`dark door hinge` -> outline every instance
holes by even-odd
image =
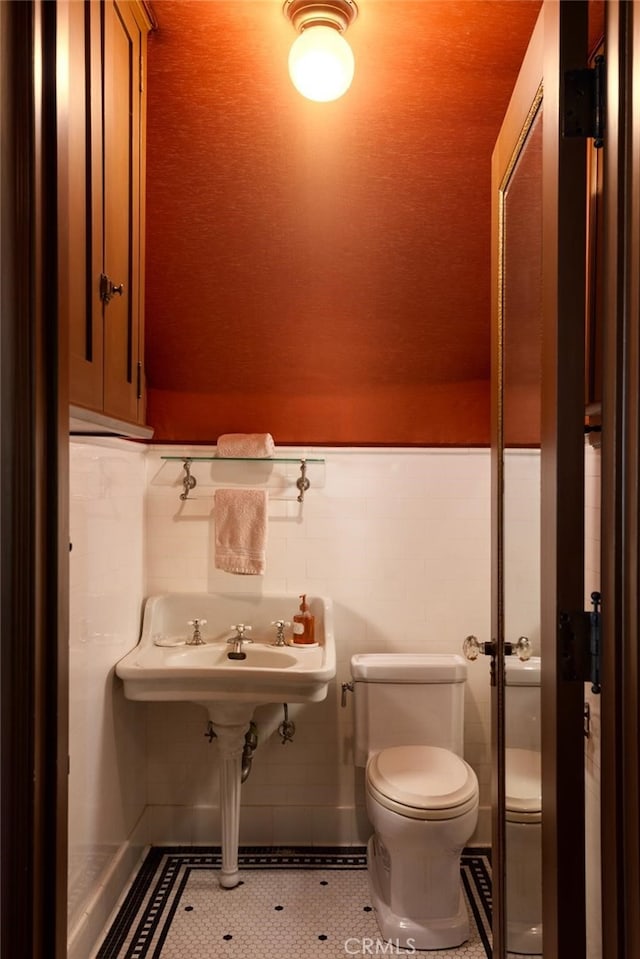
[[[591,682],[591,692],[601,693],[601,594],[594,591],[591,595],[592,611],[561,612],[559,616],[559,638],[561,654],[562,681],[574,681]]]
[[[574,137],[593,138],[595,148],[603,147],[605,115],[604,86],[604,56],[597,56],[595,60],[595,66],[591,68],[568,71],[564,74],[562,116],[562,136],[566,138]]]
[[[137,365],[137,378],[136,395],[138,400],[142,398],[142,362],[138,360]]]

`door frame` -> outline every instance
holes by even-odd
[[[566,71],[586,69],[588,54],[588,4],[582,0],[545,0],[543,167],[543,293],[541,527],[541,648],[543,914],[544,959],[582,959],[586,953],[584,762],[584,685],[570,630],[563,629],[562,617],[584,610],[584,398],[586,287],[585,283],[587,188],[585,139],[562,137],[563,82]],[[575,669],[568,659],[573,652],[577,660]]]
[[[623,959],[640,954],[640,825],[637,818],[640,801],[640,664],[638,647],[640,578],[640,483],[640,125],[638,96],[640,89],[640,3],[611,0],[606,4],[606,118],[604,184],[604,304],[602,432],[602,536],[601,569],[603,604],[602,617],[602,797],[601,820],[602,850],[602,922],[604,959]]]
[[[66,840],[68,585],[68,417],[66,335],[59,322],[57,273],[56,52],[55,4],[40,0],[0,5],[0,124],[1,128],[0,229],[0,404],[0,617],[1,751],[0,810],[0,953],[37,959],[63,959],[66,955],[67,844]]]

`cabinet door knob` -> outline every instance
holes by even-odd
[[[109,303],[114,295],[122,296],[124,291],[124,284],[122,283],[114,285],[111,279],[106,274],[101,274],[100,279],[100,298],[105,303]]]

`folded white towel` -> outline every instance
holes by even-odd
[[[216,568],[233,573],[255,575],[261,575],[265,571],[267,524],[267,510],[268,494],[266,490],[258,489],[217,489],[214,494],[215,552],[215,564]]]
[[[217,441],[217,454],[221,457],[252,457],[261,458],[273,456],[275,446],[271,433],[232,433],[221,435]]]

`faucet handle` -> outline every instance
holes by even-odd
[[[272,621],[271,625],[276,627],[276,639],[274,645],[280,646],[285,645],[284,629],[292,624],[290,622],[280,619],[275,621]]]
[[[251,631],[252,627],[242,623],[231,625],[230,628],[236,631],[236,636],[230,638],[226,642],[231,643],[241,641],[248,643],[253,642],[247,637],[244,636],[245,632]]]
[[[187,640],[187,645],[200,645],[204,644],[204,640],[202,640],[200,629],[201,626],[206,625],[207,621],[206,619],[195,618],[187,622],[189,626],[193,627],[193,634],[192,638]]]

